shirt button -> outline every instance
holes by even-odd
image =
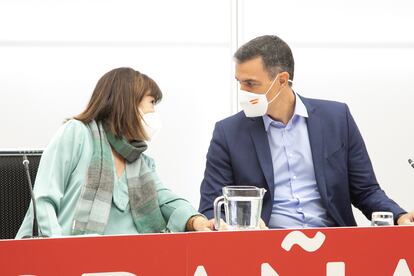
[[[297,178],[295,174],[293,177],[294,180]]]
[[[298,209],[297,207],[297,211],[300,212],[303,210],[300,206]]]

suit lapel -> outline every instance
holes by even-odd
[[[250,128],[250,132],[259,162],[263,173],[264,174],[271,197],[273,200],[274,190],[274,182],[273,167],[270,148],[268,140],[267,133],[264,128],[263,120],[260,116],[255,118],[248,118],[251,122]]]
[[[324,172],[324,163],[325,159],[324,146],[324,138],[325,140],[324,130],[322,125],[321,118],[317,112],[316,108],[311,105],[306,98],[301,97],[302,100],[306,107],[308,111],[307,127],[308,131],[309,140],[311,148],[312,156],[314,167],[316,181],[318,186],[319,192],[324,203],[327,209],[329,207],[327,195],[327,190]]]

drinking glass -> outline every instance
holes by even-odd
[[[393,213],[391,212],[373,212],[372,214],[371,225],[374,226],[390,226],[394,225]]]

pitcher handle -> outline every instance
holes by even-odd
[[[221,208],[224,202],[224,196],[220,196],[216,198],[214,202],[214,226],[216,230],[219,230],[220,228],[221,210]]]

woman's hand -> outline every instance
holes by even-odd
[[[214,220],[209,220],[203,216],[201,215],[197,215],[191,218],[190,217],[189,223],[192,224],[191,226],[187,227],[187,230],[192,231],[213,231],[214,229]]]
[[[214,229],[220,231],[230,230],[227,223],[222,219],[220,219],[220,229]],[[266,225],[264,221],[260,218],[259,223],[259,228],[257,229],[263,230],[267,230],[269,229]],[[213,225],[214,228],[214,219],[211,219],[210,221]]]

